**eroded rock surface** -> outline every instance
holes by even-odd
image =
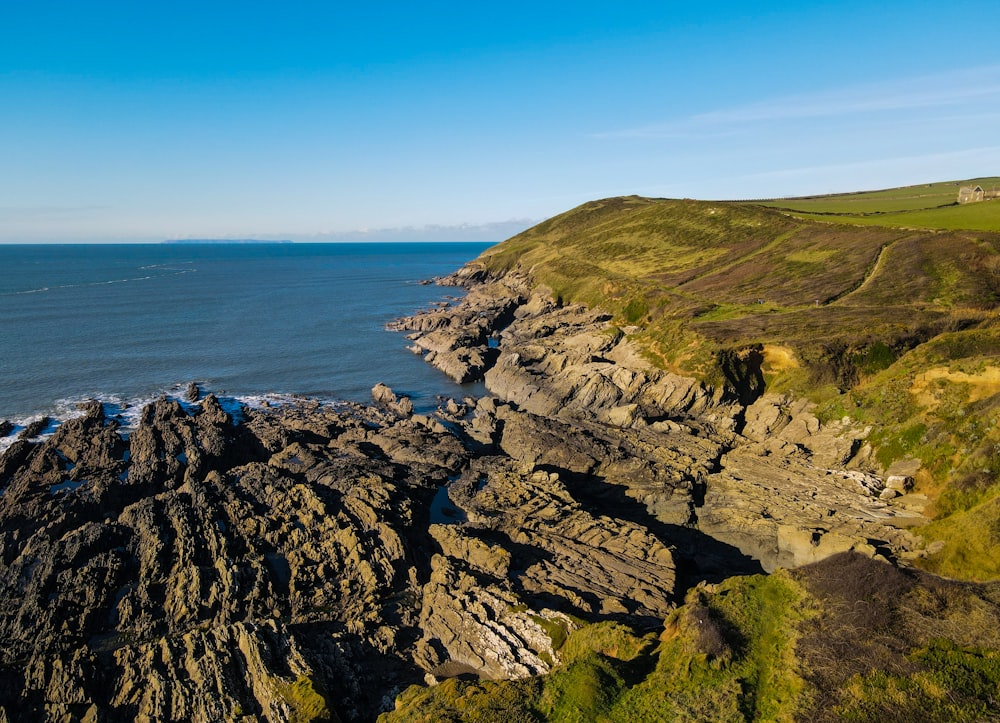
[[[125,434],[95,401],[44,441],[22,434],[0,457],[0,720],[373,720],[404,687],[453,677],[514,678],[543,673],[559,662],[559,642],[581,621],[610,619],[655,626],[699,580],[808,563],[847,549],[896,561],[914,553],[916,539],[907,530],[924,519],[904,501],[914,469],[875,475],[859,430],[842,421],[823,425],[801,401],[710,387],[648,366],[606,314],[558,304],[518,274],[492,279],[473,265],[444,281],[469,287],[463,299],[396,322],[418,353],[457,380],[484,379],[491,397],[446,402],[434,415],[414,414],[411,401],[381,384],[372,389],[374,405],[323,405],[309,400],[229,414],[212,394],[195,401],[160,400],[144,409],[137,428]]]
[[[454,435],[444,434],[437,462],[404,466],[369,448],[371,433],[396,421],[374,410],[294,409],[249,413],[247,422],[236,425],[209,396],[194,415],[167,399],[149,406],[126,442],[101,415],[99,404],[32,449],[7,484],[0,511],[3,572],[0,581],[0,629],[7,644],[0,655],[0,704],[11,721],[86,716],[92,709],[103,719],[209,720],[238,719],[299,720],[330,712],[347,719],[369,719],[390,691],[423,675],[404,652],[416,637],[417,610],[404,602],[426,562],[426,503],[465,457]],[[412,442],[434,447],[434,434],[419,429]],[[396,444],[408,435],[401,429],[388,437]]]
[[[899,560],[913,555],[919,540],[907,530],[926,522],[919,510],[894,500],[907,491],[906,475],[875,469],[863,441],[869,430],[853,427],[848,420],[822,424],[805,401],[745,389],[710,389],[692,380],[651,368],[631,346],[626,332],[612,325],[608,316],[578,305],[562,306],[515,274],[489,279],[472,265],[452,282],[471,284],[472,292],[456,307],[419,314],[396,325],[411,330],[414,345],[422,348],[426,328],[433,328],[434,339],[451,338],[451,350],[485,345],[484,336],[462,331],[467,323],[478,328],[481,299],[499,295],[517,304],[502,316],[491,315],[495,299],[484,306],[490,334],[499,340],[496,361],[482,373],[488,390],[501,401],[493,404],[495,419],[479,419],[478,439],[493,439],[511,457],[620,489],[627,499],[641,502],[650,521],[676,526],[671,540],[694,567],[705,567],[698,545],[723,553],[728,546],[757,561],[765,570],[804,564],[849,549]],[[607,498],[609,490],[588,484]]]
[[[0,710],[8,720],[247,720],[373,719],[407,684],[456,675],[514,677],[542,673],[558,660],[558,640],[580,620],[614,617],[660,618],[675,604],[676,571],[669,544],[632,521],[593,513],[574,498],[560,474],[540,467],[565,460],[532,452],[530,438],[515,440],[513,411],[484,403],[481,416],[497,428],[510,423],[506,443],[519,457],[502,452],[503,429],[476,443],[476,421],[439,418],[405,414],[396,395],[386,394],[378,407],[302,404],[243,412],[239,421],[229,417],[211,394],[195,407],[164,398],[143,410],[139,426],[125,437],[97,402],[46,440],[11,449],[3,456],[0,507],[0,629],[6,644],[0,654]],[[579,434],[580,471],[615,464],[602,440]],[[433,499],[444,491],[465,511],[461,522],[432,525]]]

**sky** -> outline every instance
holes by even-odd
[[[713,199],[748,199],[870,189],[1000,174],[1000,3],[920,0],[773,2],[501,2],[209,2],[0,0],[0,242],[149,241],[178,238],[277,238],[299,240],[499,240],[527,226],[592,199],[626,194]]]

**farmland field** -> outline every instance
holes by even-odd
[[[791,213],[797,217],[821,221],[833,221],[840,223],[910,228],[955,230],[960,229],[1000,231],[1000,199],[960,205],[956,204],[959,187],[981,185],[987,192],[1000,188],[1000,177],[984,177],[975,179],[927,184],[875,191],[769,200],[756,203]]]

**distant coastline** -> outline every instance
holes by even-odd
[[[161,242],[164,244],[289,244],[294,243],[290,240],[275,240],[253,239],[169,239]]]

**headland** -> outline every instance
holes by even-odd
[[[960,364],[909,395],[930,394],[935,404],[897,410],[894,424],[936,429],[958,394],[986,421],[996,394],[978,394],[976,361],[997,328],[986,290],[961,274],[948,278],[951,306],[921,297],[902,310],[885,305],[883,274],[923,268],[940,253],[961,253],[974,279],[998,257],[999,238],[984,231],[955,236],[897,231],[851,232],[756,207],[614,198],[587,205],[502,244],[438,283],[465,289],[464,296],[393,323],[419,355],[457,381],[485,380],[488,396],[448,400],[432,414],[415,413],[410,399],[379,383],[369,405],[299,401],[232,412],[193,387],[187,406],[167,398],[151,403],[127,437],[95,402],[45,440],[19,439],[0,458],[0,627],[7,643],[0,659],[0,712],[9,720],[444,720],[671,720],[876,719],[888,711],[970,719],[988,715],[1000,641],[1000,587],[934,576],[955,543],[940,515],[931,440],[895,448],[865,414],[829,412],[887,389],[945,364],[917,366],[913,358],[946,344]],[[650,245],[648,228],[685,243]],[[954,514],[975,514],[980,496]]]

